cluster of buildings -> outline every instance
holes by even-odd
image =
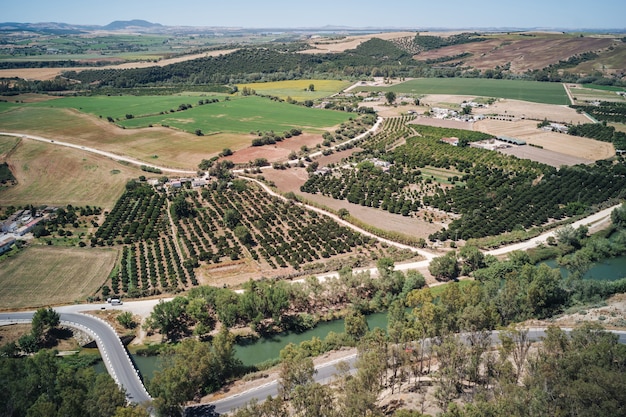
[[[503,149],[511,147],[511,145],[521,146],[526,145],[526,142],[523,140],[506,136],[497,136],[499,137],[486,140],[478,141],[469,143],[469,147],[485,149],[494,151],[499,149]],[[458,146],[459,142],[459,138],[455,137],[446,137],[441,139],[441,143],[442,142],[449,144],[453,146]]]
[[[46,207],[45,209],[34,212],[29,209],[19,210],[14,213],[5,220],[0,223],[0,255],[11,249],[17,238],[23,236],[31,231],[38,224],[48,218],[50,214],[54,212],[57,209],[53,207]]]
[[[459,121],[472,122],[482,120],[486,117],[481,114],[462,114],[455,110],[445,108],[433,107],[430,109],[431,117],[438,119],[450,119]]]
[[[542,127],[542,130],[568,134],[568,126],[562,124],[556,123],[550,123],[547,125]]]
[[[159,179],[153,178],[147,180],[148,184],[158,188],[163,187],[167,189],[178,189],[183,188],[184,184],[189,183],[192,188],[205,187],[208,183],[207,177],[199,177],[197,178],[186,178],[170,179],[166,182],[162,184]]]

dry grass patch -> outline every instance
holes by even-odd
[[[78,150],[25,139],[21,139],[10,153],[6,160],[17,180],[17,185],[0,191],[0,197],[3,205],[45,204],[50,205],[90,205],[104,207],[112,207],[121,194],[128,179],[138,177],[143,172],[132,166],[126,166],[102,156]],[[0,148],[3,144],[12,145],[17,139],[10,137],[0,136]]]
[[[102,119],[70,109],[34,108],[24,107],[0,113],[0,130],[32,134],[131,157],[144,162],[172,168],[195,169],[200,161],[218,153],[227,147],[237,149],[249,145],[250,140],[246,135],[226,134],[209,135],[200,137],[189,133],[161,127],[138,129],[122,129]]]
[[[0,305],[4,309],[33,308],[70,303],[78,300],[83,301],[89,296],[93,295],[106,280],[116,260],[118,253],[118,249],[95,249],[40,246],[27,248],[20,255],[3,260],[0,266]]]

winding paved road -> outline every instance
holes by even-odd
[[[140,374],[136,369],[121,341],[111,326],[107,323],[95,317],[79,313],[73,308],[62,307],[55,310],[60,314],[61,323],[88,333],[95,339],[108,372],[119,386],[126,391],[128,401],[139,404],[150,403],[152,399],[144,387]],[[0,313],[0,320],[3,324],[24,322],[31,322],[34,312],[22,312]],[[90,305],[89,308],[99,308],[95,305]]]

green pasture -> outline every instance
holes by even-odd
[[[158,96],[101,96],[79,97],[69,97],[37,103],[30,104],[34,107],[53,108],[71,108],[103,118],[111,117],[115,119],[125,119],[127,114],[131,114],[135,117],[139,117],[158,114],[162,112],[169,112],[178,108],[180,104],[198,106],[198,100],[212,99],[216,98],[223,101],[225,97],[213,94],[201,96],[197,94],[176,94],[178,95]]]
[[[255,90],[257,94],[274,96],[286,99],[289,97],[297,101],[313,100],[326,97],[341,91],[351,85],[350,82],[335,80],[290,80],[283,81],[260,83],[239,84],[238,87],[240,91],[245,87]],[[307,91],[311,83],[314,87],[314,91]]]
[[[587,84],[583,84],[581,85],[585,88],[597,90],[609,91],[613,92],[626,91],[626,87],[613,86],[605,85]]]
[[[205,134],[218,132],[244,134],[257,130],[281,132],[293,128],[299,128],[305,131],[320,132],[324,129],[347,121],[351,115],[347,113],[306,107],[273,101],[267,98],[252,96],[244,97],[184,95],[172,96],[119,96],[71,97],[24,105],[41,108],[67,108],[74,109],[105,119],[110,116],[115,119],[117,124],[127,128],[149,127],[151,125],[164,125],[192,133],[199,129]],[[197,100],[219,98],[220,102],[199,105]],[[192,108],[182,111],[176,111],[180,104],[191,104]],[[133,119],[126,119],[127,114],[133,114]]]
[[[165,125],[192,133],[199,129],[204,133],[229,133],[246,134],[252,131],[270,131],[281,132],[295,128],[310,132],[320,132],[326,128],[337,125],[348,120],[351,115],[347,113],[306,107],[273,101],[267,98],[251,96],[198,106],[185,111],[119,121],[121,125],[129,128],[146,127],[150,125]]]
[[[479,79],[475,78],[419,78],[388,87],[358,87],[360,91],[392,91],[398,94],[444,94],[478,96],[512,99],[548,104],[565,105],[569,104],[568,97],[562,84],[556,83],[514,80]]]
[[[0,101],[0,113],[14,108],[17,106],[20,104],[8,102],[4,101]]]

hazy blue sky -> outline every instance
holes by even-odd
[[[586,28],[624,28],[626,20],[626,0],[393,0],[314,0],[310,1],[284,0],[94,0],[0,0],[0,21],[31,22],[57,22],[104,25],[116,20],[142,19],[165,25],[263,27],[318,27],[326,25],[423,28],[434,27],[458,28],[515,27]]]

